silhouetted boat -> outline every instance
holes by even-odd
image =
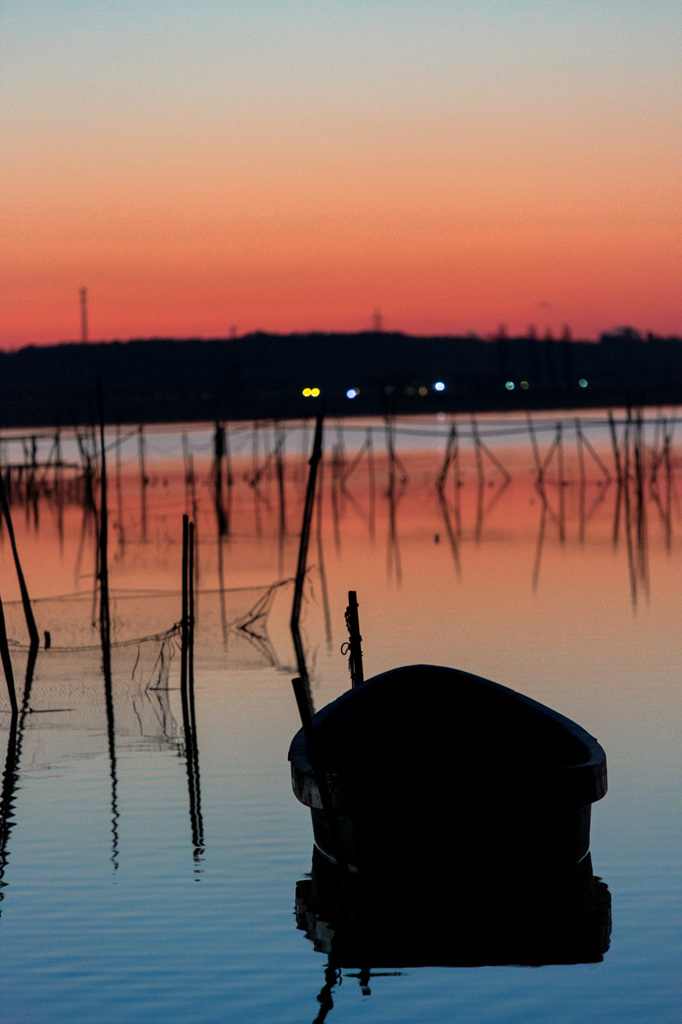
[[[313,766],[303,728],[294,736],[289,752],[294,793],[311,811],[315,845],[330,861],[345,860],[351,870],[384,869],[387,862],[409,865],[495,867],[530,861],[557,866],[578,864],[589,852],[591,804],[604,796],[607,789],[606,756],[597,740],[571,720],[520,693],[480,677],[451,668],[417,665],[398,668],[374,677],[347,692],[315,714],[312,720],[321,763]],[[323,809],[315,770],[325,773],[331,795],[332,829]]]

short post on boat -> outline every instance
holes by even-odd
[[[348,591],[348,604],[345,614],[345,618],[349,639],[342,649],[344,654],[348,654],[349,660],[348,662],[352,686],[356,687],[363,684],[364,678],[361,643],[362,639],[359,627],[357,591]]]

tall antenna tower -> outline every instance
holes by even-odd
[[[85,344],[88,340],[87,300],[87,288],[84,287],[80,289],[81,324],[81,341]]]

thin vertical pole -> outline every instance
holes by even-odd
[[[110,656],[110,618],[108,568],[108,519],[107,496],[107,474],[104,427],[104,414],[101,382],[98,378],[97,387],[100,423],[101,479],[100,524],[99,547],[100,607],[100,624],[103,653],[106,666],[109,662]]]
[[[188,515],[184,514],[182,520],[182,575],[181,598],[182,603],[181,624],[181,690],[184,695],[187,691],[188,671],[188,609],[189,599],[188,595],[189,527]]]
[[[6,628],[3,605],[0,598],[0,653],[7,686],[12,714],[12,720],[15,721],[18,713],[18,707],[15,684]]]
[[[194,696],[194,642],[195,620],[194,580],[195,562],[195,523],[190,520],[188,530],[188,566],[187,570],[188,612],[188,685],[192,711],[194,706],[193,702]]]
[[[146,445],[143,424],[138,427],[138,448],[140,475],[141,503],[141,524],[142,540],[146,542],[147,538],[147,519],[146,496],[146,489],[148,481],[146,473],[145,454]]]
[[[357,595],[357,591],[348,591],[348,605],[346,611],[346,623],[349,635],[348,651],[349,655],[349,668],[353,688],[364,684],[364,678],[361,643],[362,639],[360,632]]]
[[[296,576],[290,626],[296,654],[298,670],[309,700],[309,681],[300,631],[300,615],[303,589],[307,565],[307,556],[310,536],[311,522],[316,490],[317,471],[322,455],[322,437],[323,417],[321,413],[317,418],[313,449],[311,457],[300,538]]]
[[[14,560],[26,622],[30,638],[31,647],[39,645],[39,635],[23,573],[15,537],[10,509],[5,490],[1,472],[0,474],[0,502],[2,506],[2,512],[6,523]]]

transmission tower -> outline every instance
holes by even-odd
[[[88,340],[87,302],[87,288],[84,287],[80,289],[81,324],[81,341],[85,344]]]

